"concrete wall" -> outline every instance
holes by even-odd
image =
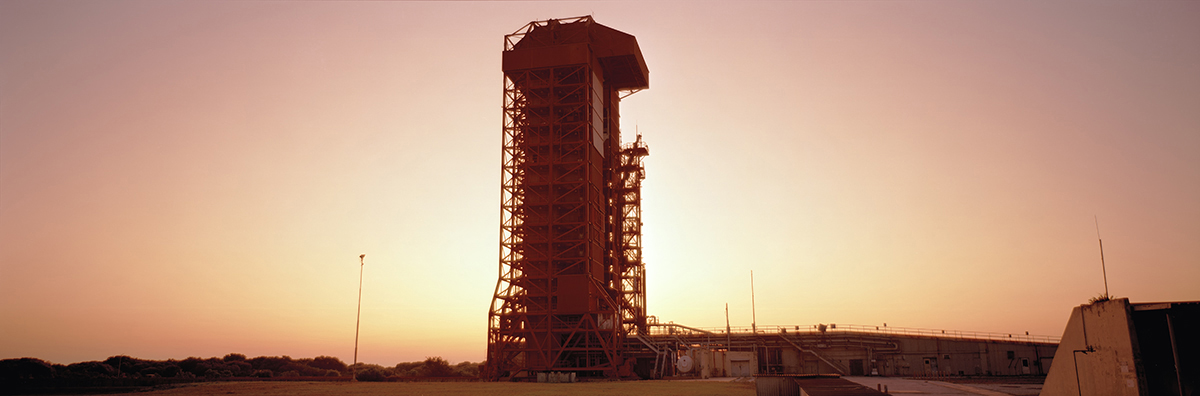
[[[723,377],[735,377],[748,376],[756,374],[757,362],[753,352],[717,350],[704,348],[691,348],[685,354],[693,359],[696,365],[692,372],[683,374],[702,378]]]
[[[1190,396],[1200,393],[1200,302],[1143,303],[1131,304],[1125,298],[1078,306],[1072,312],[1058,351],[1058,357],[1044,384],[1042,395],[1049,396],[1085,395],[1118,396],[1149,395],[1171,395]]]
[[[730,351],[725,353],[729,369],[728,376],[741,377],[748,376],[756,374],[757,360],[752,352],[746,352]]]
[[[1135,351],[1136,347],[1130,320],[1130,307],[1127,299],[1121,298],[1077,307],[1073,309],[1059,346],[1054,364],[1043,386],[1042,396],[1094,395],[1099,396],[1141,396]]]

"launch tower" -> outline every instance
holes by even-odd
[[[644,268],[641,258],[640,184],[645,175],[641,159],[649,153],[641,139],[622,147],[619,126],[620,99],[648,87],[648,71],[635,37],[594,22],[590,16],[532,22],[505,38],[502,66],[504,76],[503,145],[499,277],[489,314],[487,366],[483,375],[491,379],[523,379],[541,372],[573,373],[582,377],[629,376],[634,362],[621,352],[627,337],[647,333]]]

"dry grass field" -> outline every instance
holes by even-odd
[[[442,383],[405,383],[401,382],[383,383],[313,382],[215,382],[180,385],[173,388],[156,390],[138,394],[150,396],[252,395],[276,396],[359,395],[367,396],[380,395],[497,395],[540,396],[565,395],[575,396],[604,395],[708,395],[716,396],[733,395],[753,395],[755,391],[753,383],[742,383],[699,381],[625,381],[621,382],[597,382],[562,384],[469,382],[463,383],[448,382]]]

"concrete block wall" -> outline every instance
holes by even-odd
[[[1101,396],[1188,396],[1200,393],[1200,338],[1200,302],[1147,303],[1131,304],[1125,297],[1083,305],[1073,309],[1057,352],[1055,361],[1043,386],[1042,396],[1096,395]]]
[[[1077,307],[1073,309],[1059,346],[1057,359],[1043,386],[1042,396],[1062,396],[1083,394],[1103,396],[1140,396],[1133,341],[1129,318],[1129,305],[1127,299],[1115,299]]]

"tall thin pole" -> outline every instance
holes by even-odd
[[[355,340],[354,357],[352,367],[352,381],[356,381],[355,370],[354,368],[357,363],[358,342],[361,313],[361,295],[362,289],[363,271],[365,258],[365,254],[360,254],[360,282],[358,296],[358,303],[356,317],[356,327]]]
[[[1102,262],[1102,272],[1104,281],[1105,291],[1104,295],[1106,299],[1110,297],[1107,281],[1106,270],[1106,266],[1104,260],[1102,239],[1101,239],[1099,230],[1098,225],[1098,217],[1094,216],[1099,244],[1101,260]]]
[[[752,332],[757,333],[756,328],[756,312],[754,294],[753,272],[751,269],[750,274],[751,285],[752,299]]]
[[[726,347],[729,351],[731,347],[731,329],[729,320],[728,307],[728,302],[725,305],[725,313],[727,325],[726,333],[727,335],[727,340]]]

